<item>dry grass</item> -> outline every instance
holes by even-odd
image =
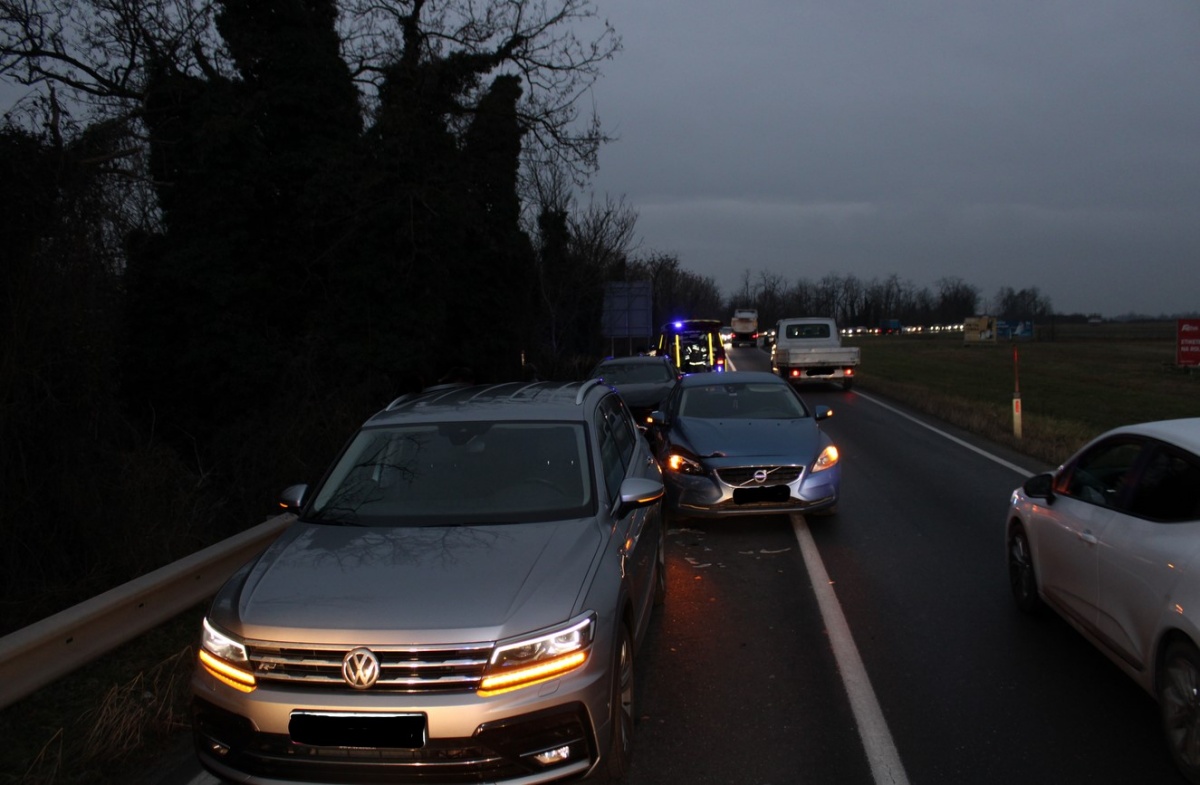
[[[82,725],[87,729],[83,741],[82,757],[86,762],[102,764],[124,760],[154,741],[179,730],[189,727],[186,706],[187,686],[195,655],[194,648],[190,645],[125,683],[110,687],[98,708],[84,714]]]
[[[131,785],[143,781],[142,775],[154,769],[157,758],[190,729],[188,685],[194,661],[194,647],[202,609],[196,609],[28,697],[0,713],[0,732],[7,742],[0,750],[0,783],[7,785]]]
[[[124,683],[111,686],[96,706],[86,710],[69,726],[57,728],[17,780],[24,785],[52,785],[65,782],[125,781],[125,775],[118,773],[123,765],[153,749],[156,743],[188,727],[187,710],[187,685],[194,654],[193,648],[188,646]]]

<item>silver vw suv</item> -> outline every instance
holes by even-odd
[[[592,775],[619,780],[629,765],[632,739],[635,651],[666,588],[661,472],[622,401],[612,390],[595,381],[477,386],[447,385],[399,398],[364,424],[316,487],[292,486],[281,499],[299,517],[260,557],[240,569],[218,593],[203,623],[202,644],[192,682],[194,733],[200,762],[219,779],[242,783],[540,783]]]

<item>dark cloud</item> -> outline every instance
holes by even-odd
[[[751,0],[733,5],[707,0],[671,3],[612,0],[598,5],[624,38],[625,50],[606,69],[595,95],[602,120],[620,138],[603,151],[595,190],[624,197],[638,212],[643,248],[679,254],[685,266],[733,289],[746,269],[817,278],[834,271],[866,278],[896,274],[922,287],[948,275],[961,277],[990,297],[999,286],[1038,286],[1061,311],[1172,313],[1200,310],[1200,6],[1191,0],[907,0],[903,4],[882,0]]]

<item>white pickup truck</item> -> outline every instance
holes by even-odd
[[[777,323],[775,341],[771,351],[772,371],[793,383],[822,382],[839,382],[844,390],[851,390],[860,359],[860,349],[856,347],[843,347],[837,325],[833,319],[813,317],[783,319]]]

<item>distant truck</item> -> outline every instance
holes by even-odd
[[[793,383],[829,382],[840,383],[844,390],[851,390],[860,360],[860,349],[856,347],[843,347],[838,327],[833,319],[814,317],[782,319],[776,326],[775,342],[771,352],[772,371]]]
[[[735,309],[730,325],[733,331],[730,345],[735,347],[741,345],[756,346],[758,329],[758,314],[756,309]]]

